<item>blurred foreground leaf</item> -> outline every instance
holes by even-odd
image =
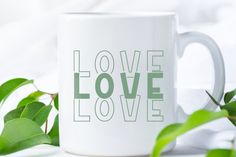
[[[228,116],[228,114],[226,110],[222,110],[218,112],[213,112],[205,110],[198,110],[189,116],[185,123],[178,123],[172,124],[166,127],[161,131],[157,137],[155,146],[154,146],[152,154],[152,157],[160,157],[160,155],[162,151],[166,146],[172,142],[179,136],[194,129],[195,128],[200,126],[206,123],[210,122],[214,120]]]
[[[230,149],[216,149],[208,151],[207,155],[205,156],[208,157],[236,157],[236,150]]]

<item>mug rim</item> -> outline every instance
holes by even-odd
[[[164,12],[166,11],[162,12],[96,12],[90,11],[92,12],[65,12],[62,14],[67,15],[75,16],[88,17],[155,17],[172,16],[176,16],[176,13],[174,12]]]

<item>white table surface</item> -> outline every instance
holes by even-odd
[[[8,155],[4,156],[7,157],[81,157],[81,156],[70,154],[63,151],[58,147],[51,146],[45,145],[41,145],[32,148]],[[204,155],[206,151],[204,150],[194,148],[182,145],[178,145],[175,149],[170,152],[169,152],[165,154],[161,156],[163,157],[204,157]],[[147,156],[142,156],[145,157],[149,157]]]

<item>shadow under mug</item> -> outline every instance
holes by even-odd
[[[64,150],[75,154],[97,156],[133,156],[150,154],[154,145],[156,136],[166,126],[179,120],[185,120],[187,116],[182,109],[177,105],[176,96],[176,79],[177,59],[182,56],[185,48],[188,44],[196,42],[202,44],[208,48],[214,64],[214,75],[215,77],[212,94],[217,100],[221,99],[223,93],[225,78],[224,65],[220,50],[215,42],[207,35],[197,32],[178,33],[177,28],[176,15],[173,13],[67,13],[60,16],[58,31],[58,49],[60,88],[59,93],[60,108],[59,109],[60,145]],[[204,108],[209,110],[213,110],[216,108],[209,99]],[[174,147],[174,143],[171,143],[166,150],[169,150]]]

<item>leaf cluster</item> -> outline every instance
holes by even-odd
[[[169,125],[163,129],[162,130],[157,137],[156,140],[152,153],[152,157],[160,157],[161,154],[164,148],[172,142],[178,137],[202,125],[218,119],[226,117],[227,118],[231,121],[234,126],[236,126],[236,101],[234,98],[236,94],[236,89],[235,89],[224,94],[224,104],[222,104],[214,99],[214,97],[210,95],[206,90],[206,92],[214,104],[218,106],[221,110],[217,112],[215,112],[204,110],[199,110],[191,114],[184,123],[176,123]],[[216,149],[208,151],[209,152],[205,155],[208,157],[236,157],[236,151],[233,147],[234,143],[234,141],[232,141],[232,149]]]
[[[56,116],[53,125],[49,132],[47,131],[48,127],[48,118],[51,111],[53,107],[58,110],[58,93],[49,93],[41,91],[36,87],[33,80],[22,78],[16,78],[8,81],[4,83],[0,86],[0,108],[9,96],[15,91],[23,86],[32,84],[36,90],[31,93],[27,96],[21,99],[17,105],[17,107],[8,112],[4,117],[4,127],[1,133],[0,138],[0,155],[5,155],[11,153],[34,146],[41,144],[48,144],[58,146],[59,144],[58,114]],[[49,95],[51,99],[49,105],[44,103],[39,99],[45,95]],[[43,128],[44,126],[44,132],[42,128]]]

